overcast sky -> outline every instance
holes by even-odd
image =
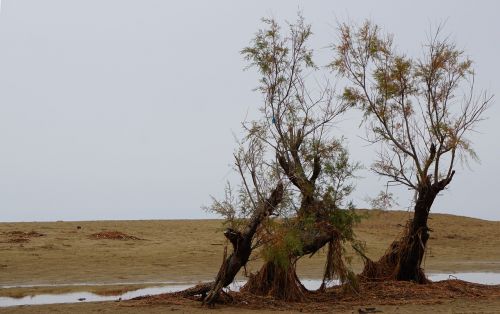
[[[233,132],[237,134],[247,112],[255,112],[261,97],[251,90],[257,85],[257,75],[251,71],[242,71],[245,65],[239,52],[249,41],[260,26],[260,17],[272,16],[281,21],[294,19],[298,8],[313,26],[314,35],[311,45],[317,50],[320,64],[326,63],[331,55],[326,46],[335,40],[336,21],[362,22],[367,17],[394,34],[398,48],[411,56],[418,56],[430,27],[446,21],[446,31],[475,61],[477,87],[500,96],[500,25],[498,1],[254,1],[49,0],[2,0],[0,16],[0,221],[203,218],[208,217],[199,207],[210,202],[209,195],[220,196],[230,172],[234,144]],[[500,220],[499,196],[500,188],[500,105],[494,105],[487,113],[489,119],[480,125],[478,134],[471,136],[482,163],[470,165],[472,169],[459,167],[450,188],[435,201],[432,211]],[[374,148],[359,140],[358,117],[353,114],[346,116],[336,131],[348,137],[352,157],[368,167],[372,161]],[[375,195],[385,184],[369,171],[363,171],[353,198],[358,207],[366,207],[364,197]],[[409,190],[400,189],[396,191],[401,208],[406,208],[412,196]]]

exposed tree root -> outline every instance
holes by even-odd
[[[425,246],[428,236],[428,230],[422,228],[416,233],[410,235],[412,227],[411,219],[407,224],[404,232],[399,240],[395,240],[383,256],[379,260],[375,262],[368,258],[366,255],[362,254],[365,265],[363,271],[359,276],[362,281],[383,281],[390,280],[413,281],[422,284],[428,283],[429,281],[421,267],[420,262],[425,252]],[[412,268],[407,266],[412,264]]]
[[[500,286],[492,286],[470,283],[458,280],[446,280],[422,285],[409,282],[394,281],[380,282],[368,282],[360,283],[360,293],[356,294],[348,293],[344,286],[336,286],[328,289],[324,292],[307,292],[303,303],[286,301],[244,292],[230,292],[226,294],[222,294],[217,303],[230,305],[226,310],[234,312],[245,309],[251,309],[257,311],[282,311],[279,313],[290,312],[328,313],[337,312],[350,312],[362,306],[375,303],[387,305],[422,304],[440,304],[452,301],[463,300],[468,300],[472,303],[481,300],[498,300],[500,296]],[[200,309],[198,303],[191,302],[197,298],[183,296],[178,293],[168,293],[166,294],[138,297],[131,301],[126,301],[127,306],[174,305],[183,305],[190,306],[186,309],[187,313],[191,307]]]
[[[261,296],[271,296],[276,299],[287,301],[299,302],[304,301],[307,290],[300,281],[296,273],[296,267],[295,262],[292,262],[285,268],[272,262],[266,262],[263,266],[255,275],[251,274],[247,283],[242,287],[241,291]]]
[[[207,283],[202,283],[190,288],[177,292],[175,293],[184,297],[188,297],[201,296],[202,299],[204,299],[209,291],[211,290],[215,282],[211,282]]]
[[[337,238],[328,243],[328,247],[322,284],[319,289],[321,291],[325,291],[327,283],[335,279],[339,279],[341,283],[344,283],[350,285],[356,290],[355,283],[351,282],[354,280],[350,276],[351,273],[348,268],[343,259],[342,242]]]

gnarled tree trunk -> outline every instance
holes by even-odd
[[[221,266],[214,282],[203,284],[180,292],[180,294],[187,296],[202,295],[204,304],[213,305],[219,296],[222,288],[226,287],[232,283],[235,277],[241,268],[245,266],[252,252],[252,241],[257,229],[265,218],[272,214],[274,210],[283,199],[284,188],[282,183],[280,182],[273,191],[268,199],[266,200],[249,220],[246,228],[242,233],[228,228],[223,234],[231,241],[233,248],[233,252],[224,261]]]
[[[421,266],[422,261],[425,253],[427,242],[430,236],[427,223],[430,210],[431,207],[435,198],[439,192],[435,187],[430,187],[432,188],[420,190],[415,207],[414,217],[410,222],[408,226],[409,230],[401,246],[401,250],[399,258],[399,264],[396,270],[397,270],[396,279],[404,281],[414,281],[420,283],[425,283],[427,280]]]
[[[429,178],[426,183],[419,188],[415,206],[413,219],[409,220],[404,233],[401,239],[394,241],[390,246],[388,250],[377,262],[373,262],[365,256],[365,266],[363,271],[360,275],[362,279],[371,281],[390,280],[413,281],[419,283],[424,283],[428,282],[424,272],[421,266],[425,253],[427,242],[429,238],[429,229],[427,223],[431,207],[438,193],[444,189],[452,179],[453,175],[448,179],[431,184]]]

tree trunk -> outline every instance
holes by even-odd
[[[202,295],[204,304],[213,305],[219,296],[222,288],[226,287],[232,283],[239,270],[246,265],[251,254],[252,250],[252,241],[256,231],[264,219],[270,215],[283,199],[284,188],[282,183],[280,182],[273,191],[268,199],[263,202],[260,207],[250,219],[243,233],[227,228],[224,234],[232,244],[233,248],[233,252],[223,261],[216,278],[214,282],[199,285],[180,292],[180,294],[187,296]]]
[[[432,184],[428,182],[419,188],[416,203],[414,209],[414,216],[407,224],[405,231],[401,239],[393,242],[385,254],[375,263],[365,256],[365,266],[363,271],[360,276],[366,280],[390,280],[413,281],[419,283],[425,283],[428,281],[421,266],[424,257],[430,230],[427,225],[428,218],[431,207],[438,193],[445,188],[453,176],[454,172],[450,178]]]
[[[420,283],[428,282],[426,278],[421,265],[425,252],[427,242],[429,238],[429,230],[427,223],[430,209],[439,191],[435,187],[431,186],[432,187],[419,191],[414,210],[414,216],[408,226],[409,230],[404,242],[400,249],[399,258],[399,264],[397,268],[397,272],[396,279],[404,281],[414,281]]]

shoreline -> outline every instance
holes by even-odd
[[[211,282],[209,281],[193,281],[187,282],[165,281],[152,281],[148,282],[125,282],[107,283],[101,284],[93,282],[81,283],[24,285],[0,286],[0,297],[21,298],[28,296],[49,295],[60,295],[80,292],[85,293],[92,293],[99,296],[103,295],[108,296],[119,296],[125,293],[142,289],[155,287],[170,290],[182,289],[202,283]],[[433,282],[443,281],[451,279],[457,279],[472,283],[484,285],[500,285],[500,272],[477,272],[433,273],[427,273],[428,278]],[[322,280],[321,278],[300,278],[303,284],[311,291],[318,289]],[[238,280],[229,288],[234,291],[237,291],[239,286],[244,284],[246,280]],[[488,277],[494,277],[494,279],[486,283]],[[335,283],[330,286],[337,286]]]
[[[363,312],[365,308],[390,313],[429,313],[470,312],[493,313],[500,310],[500,285],[491,286],[474,284],[458,280],[446,280],[423,285],[405,282],[360,283],[360,293],[354,294],[348,292],[340,286],[329,288],[323,293],[309,292],[306,299],[300,302],[286,302],[253,295],[243,292],[228,292],[229,299],[220,304],[216,304],[217,312],[250,314],[257,313],[283,313],[322,312],[351,313],[357,310],[361,313],[374,313],[373,311]],[[184,313],[205,313],[208,309],[201,304],[196,298],[187,298],[175,293],[166,293],[158,295],[134,298],[130,300],[110,299],[100,302],[84,302],[2,307],[0,313],[45,313],[55,311],[69,313],[111,312],[128,313],[146,312],[151,313],[161,313],[167,311],[180,311]]]

